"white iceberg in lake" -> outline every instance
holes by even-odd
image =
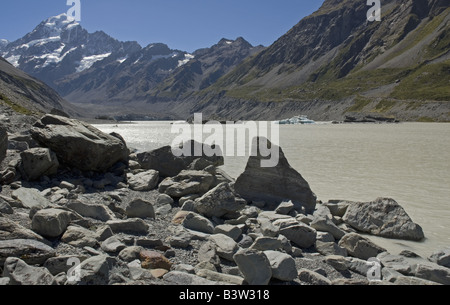
[[[281,125],[285,125],[304,124],[315,124],[316,122],[307,118],[307,116],[303,115],[299,115],[301,116],[295,116],[289,119],[284,119],[277,122],[274,122]]]

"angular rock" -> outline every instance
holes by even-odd
[[[233,261],[233,257],[236,252],[237,252],[239,248],[236,242],[230,237],[223,234],[215,234],[210,236],[209,240],[213,242],[216,246],[216,250],[219,257],[223,258],[230,261]]]
[[[87,285],[108,285],[111,271],[117,262],[115,258],[105,255],[99,255],[87,259],[81,263],[80,268],[80,276],[79,281],[75,281],[70,284]]]
[[[14,211],[10,205],[6,201],[1,198],[0,199],[0,214],[9,214],[9,215],[14,213]]]
[[[41,208],[45,208],[50,205],[50,203],[48,199],[41,195],[41,193],[37,190],[22,187],[12,192],[12,197],[15,199],[19,200],[25,208],[30,208],[36,207]]]
[[[126,246],[117,236],[112,236],[101,243],[101,248],[104,252],[115,254],[113,253],[118,253],[127,247]]]
[[[222,183],[217,186],[205,194],[201,197],[195,200],[195,209],[200,213],[208,217],[222,217],[228,213],[232,213],[240,210],[244,208],[246,204],[245,200],[237,198],[233,190],[228,183]]]
[[[95,233],[96,239],[101,242],[114,235],[113,231],[111,229],[108,225],[102,225],[104,226],[100,226]]]
[[[21,153],[22,165],[21,167],[22,173],[27,180],[32,181],[37,180],[43,176],[50,176],[56,174],[59,166],[59,162],[56,154],[47,148],[31,148],[33,149],[26,150]]]
[[[316,241],[316,250],[321,254],[325,256],[332,255],[347,256],[347,250],[341,247],[337,244],[334,242],[326,242]]]
[[[408,261],[405,257],[398,255],[394,255],[387,253],[389,252],[383,252],[385,253],[380,253],[377,257],[380,261],[382,266],[385,267],[392,269],[404,275],[411,275],[412,269],[412,263]]]
[[[264,251],[264,255],[265,254],[269,260],[272,270],[272,277],[279,280],[284,281],[292,281],[298,277],[295,261],[290,255],[277,251],[267,250],[269,251]]]
[[[450,247],[449,247],[438,251],[432,254],[429,258],[430,261],[435,263],[441,266],[445,267],[450,268]]]
[[[445,285],[450,285],[450,269],[432,263],[428,263],[424,264],[420,263],[412,266],[412,270],[414,274],[414,276],[423,279],[438,283]]]
[[[198,251],[198,260],[201,264],[201,262],[205,262],[213,264],[215,266],[219,266],[220,264],[220,259],[217,254],[216,245],[212,241],[208,241],[204,243],[203,243]]]
[[[316,272],[305,269],[300,269],[299,272],[298,276],[299,280],[308,284],[313,285],[331,285],[331,281],[322,275]]]
[[[159,194],[157,198],[157,205],[163,205],[167,204],[171,205],[175,202],[174,201],[169,195],[163,194]]]
[[[111,229],[114,233],[129,233],[146,235],[148,234],[149,226],[142,219],[136,218],[130,218],[132,219],[122,220],[113,220],[109,221],[106,223]]]
[[[83,122],[54,115],[45,115],[31,130],[32,138],[43,146],[49,148],[55,152],[60,162],[79,169],[83,171],[97,171],[102,172],[107,170],[120,161],[127,162],[128,154],[128,150],[125,143],[119,138],[104,133],[90,125]]]
[[[293,201],[288,201],[286,202],[282,202],[275,210],[276,213],[284,215],[287,215],[294,209],[295,205],[291,202]]]
[[[293,222],[284,222],[282,219],[281,222],[274,222],[274,226],[280,226],[279,233],[285,236],[289,240],[297,245],[302,248],[308,248],[314,245],[316,241],[316,230],[310,227],[305,224],[297,222],[291,223]]]
[[[172,263],[163,255],[155,251],[152,251],[144,250],[140,252],[140,259],[142,263],[142,268],[147,269],[161,269],[170,270],[172,266]]]
[[[186,150],[187,154],[181,154],[181,156],[174,156],[171,146],[167,146],[148,152],[137,154],[137,160],[143,169],[153,169],[159,171],[161,177],[172,177],[178,175],[182,170],[186,170],[192,162],[200,157],[210,162],[215,166],[220,166],[224,164],[224,159],[222,154],[210,157],[206,156],[203,152],[208,149],[211,150],[211,146],[199,143],[191,140],[184,143],[183,146]],[[195,156],[195,151],[196,145],[202,151],[201,156]]]
[[[424,286],[435,285],[439,285],[441,284],[435,282],[415,277],[409,276],[396,276],[398,277],[393,277],[388,281],[396,285],[401,286],[399,285],[416,286],[421,286],[426,285]]]
[[[193,212],[189,212],[185,217],[182,223],[184,227],[188,229],[205,233],[209,234],[213,234],[214,230],[214,226],[212,222],[208,219],[200,215]]]
[[[24,239],[31,239],[43,242],[44,238],[43,237],[13,221],[3,217],[0,217],[0,240]]]
[[[263,252],[255,250],[247,249],[241,249],[235,254],[233,258],[238,266],[240,271],[244,276],[245,281],[250,285],[267,285],[272,277],[272,270],[269,259],[267,257]]]
[[[68,226],[71,221],[70,214],[66,211],[59,209],[44,209],[37,212],[33,217],[31,226],[33,231],[45,237],[54,238],[60,236],[64,233]]]
[[[114,214],[110,209],[105,206],[100,204],[90,203],[85,203],[77,200],[73,200],[66,203],[66,207],[76,212],[84,217],[88,217],[99,220],[105,222],[116,218]]]
[[[375,244],[368,239],[358,234],[354,233],[349,233],[344,236],[339,242],[339,246],[347,250],[348,255],[365,260],[367,260],[370,258],[375,258],[379,254],[387,250]]]
[[[172,197],[176,198],[180,198],[187,195],[192,194],[202,194],[207,192],[210,188],[214,181],[214,177],[210,174],[204,171],[183,170],[176,177],[167,178],[160,183],[159,188],[159,193],[164,193]]]
[[[316,197],[310,188],[308,183],[296,170],[291,167],[284,154],[281,148],[274,145],[267,140],[267,145],[263,145],[265,138],[257,138],[253,144],[252,155],[249,159],[245,171],[237,179],[235,185],[236,193],[248,201],[263,201],[277,205],[282,202],[291,200],[293,203],[304,207],[309,214],[314,210],[316,203]],[[259,147],[261,144],[266,148],[271,146],[271,152],[275,151],[279,152],[278,165],[271,167],[261,167],[262,162],[266,162],[273,156],[265,157],[261,155]]]
[[[82,248],[87,246],[89,247],[93,247],[97,245],[97,241],[95,233],[85,228],[78,226],[69,226],[63,235],[61,241],[70,245],[76,247]]]
[[[149,191],[154,189],[157,187],[159,179],[159,172],[154,170],[149,170],[144,172],[136,174],[137,175],[129,174],[127,177],[128,182],[130,189],[137,191]]]
[[[324,203],[324,204],[330,211],[333,216],[342,217],[344,216],[346,212],[349,205],[354,203],[354,202],[343,200],[329,200],[328,203]]]
[[[244,281],[244,278],[238,276],[227,274],[217,272],[206,269],[201,269],[196,272],[196,275],[207,279],[213,281],[226,283],[234,285],[243,285]]]
[[[250,246],[250,249],[253,249],[261,251],[273,250],[277,250],[282,248],[282,243],[280,239],[272,237],[268,237],[262,236],[264,237],[259,237],[255,239],[254,243]]]
[[[132,217],[145,219],[146,218],[155,218],[155,211],[153,206],[152,203],[141,199],[136,199],[126,204],[125,211],[125,212],[127,216],[132,218],[134,218]]]
[[[329,265],[336,269],[337,271],[342,272],[347,270],[348,268],[347,262],[345,257],[338,255],[329,255],[325,257],[324,261]]]
[[[7,131],[5,127],[0,126],[0,163],[2,162],[6,155],[6,153],[8,146],[8,136]]]
[[[0,266],[4,264],[5,260],[9,257],[19,257],[24,260],[28,264],[33,265],[37,264],[41,265],[49,258],[55,256],[56,253],[54,249],[43,243],[35,240],[17,239],[12,240],[0,241]]]
[[[193,237],[192,235],[187,232],[183,231],[181,231],[177,233],[170,237],[169,242],[172,247],[179,248],[185,248],[189,247],[191,241]]]
[[[238,226],[234,225],[226,224],[222,224],[224,225],[219,225],[214,228],[214,234],[222,234],[226,235],[230,237],[234,240],[237,241],[242,234],[242,231]]]
[[[5,260],[3,273],[3,277],[8,277],[10,280],[10,285],[24,285],[28,286],[45,285],[52,285],[54,278],[52,274],[44,267],[34,267],[29,265],[21,259],[15,257],[11,257]]]
[[[357,230],[361,232],[369,233],[374,235],[383,237],[401,239],[419,241],[425,237],[422,229],[418,224],[414,223],[406,212],[395,200],[388,198],[379,198],[374,201],[366,203],[353,203],[349,205],[343,219],[345,222]]]
[[[217,282],[206,279],[196,275],[178,271],[171,271],[163,276],[163,280],[169,284],[170,285],[195,286],[193,285],[217,285]]]
[[[318,231],[327,232],[333,235],[333,237],[337,240],[341,239],[346,233],[338,227],[333,223],[332,219],[331,219],[327,217],[315,217],[313,221],[311,222],[310,226]]]
[[[139,259],[141,251],[143,251],[143,248],[139,246],[129,246],[131,247],[127,247],[120,251],[120,252],[118,256],[120,259],[126,262],[131,262],[137,260],[135,259]]]

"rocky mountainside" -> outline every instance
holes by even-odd
[[[222,39],[216,44],[209,48],[199,49],[192,54],[192,60],[175,71],[151,92],[157,98],[182,98],[187,94],[199,91],[207,88],[214,84],[218,79],[228,73],[246,58],[264,49],[263,46],[254,47],[241,36],[235,40]]]
[[[78,116],[82,115],[82,111],[66,101],[54,90],[42,82],[30,76],[24,72],[14,67],[4,59],[0,57],[0,100],[1,112],[8,112],[27,115],[36,115],[42,113],[46,113],[59,110],[74,116]]]
[[[224,116],[254,115],[251,110],[257,108],[256,113],[261,113],[260,118],[272,118],[279,115],[297,114],[301,110],[317,119],[336,119],[350,113],[358,112],[400,116],[404,114],[406,119],[425,119],[428,114],[434,120],[450,120],[448,102],[450,98],[449,83],[450,69],[450,10],[446,1],[434,0],[382,1],[382,22],[368,22],[366,15],[369,8],[364,1],[349,0],[345,1],[327,0],[318,11],[305,18],[267,49],[248,59],[214,85],[215,95],[210,90],[194,103],[200,109],[215,113],[219,104]]]
[[[192,56],[186,52],[170,49],[166,44],[156,43],[148,46],[137,51],[126,54],[112,54],[99,63],[84,71],[66,76],[55,82],[56,89],[66,98],[72,102],[79,103],[107,104],[116,102],[122,105],[131,101],[145,99],[149,91],[151,90],[169,75],[172,71],[186,63]]]

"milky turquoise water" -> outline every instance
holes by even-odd
[[[280,126],[280,144],[291,166],[301,173],[320,200],[341,199],[360,201],[371,201],[379,197],[391,197],[403,206],[412,219],[423,227],[427,239],[421,243],[377,238],[371,238],[377,243],[386,248],[393,254],[405,249],[412,250],[423,256],[428,256],[437,249],[450,245],[450,124],[416,123],[403,123],[401,124],[355,124],[335,125],[329,124]],[[138,122],[140,123],[113,125],[96,125],[104,132],[117,132],[122,135],[130,146],[142,151],[151,150],[171,143],[178,134],[171,133],[171,122]],[[235,178],[244,170],[248,157],[234,157],[226,156],[224,170]]]

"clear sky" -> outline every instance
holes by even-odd
[[[324,0],[125,0],[81,0],[81,25],[90,32],[101,30],[121,41],[134,40],[145,46],[151,43],[160,42],[168,44],[170,48],[191,51],[216,44],[221,38],[234,39],[241,36],[254,45],[260,44],[268,46],[286,32],[303,18],[318,9]],[[31,31],[42,21],[52,16],[67,12],[70,7],[66,4],[67,0],[5,0],[1,2],[0,21],[0,39],[5,39],[13,41]]]

